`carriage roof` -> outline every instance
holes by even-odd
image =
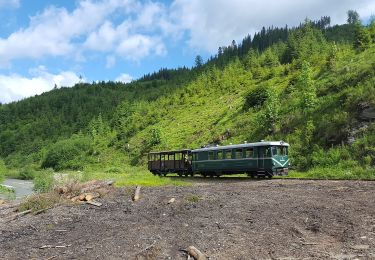
[[[289,146],[289,144],[285,142],[281,141],[263,141],[261,142],[249,143],[230,145],[222,146],[218,146],[208,147],[197,149],[192,150],[192,152],[201,152],[206,151],[221,150],[226,149],[245,148],[251,147],[270,146]]]

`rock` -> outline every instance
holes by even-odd
[[[5,201],[0,199],[0,205],[6,204],[6,202]]]
[[[370,107],[365,109],[360,113],[360,118],[364,120],[368,120],[375,119],[375,108]]]
[[[350,247],[353,249],[356,250],[365,250],[369,249],[369,245],[355,245]]]
[[[170,204],[174,202],[175,202],[175,198],[171,198],[168,202],[168,204]]]

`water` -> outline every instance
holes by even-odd
[[[9,179],[8,179],[5,179],[3,183],[2,184],[6,185],[11,186],[14,188],[15,192],[15,199],[19,199],[26,196],[31,195],[33,192],[33,182],[30,180]],[[9,195],[4,194],[0,194],[0,198],[5,199],[9,198]],[[14,196],[11,197],[14,198]]]

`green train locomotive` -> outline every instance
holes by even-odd
[[[287,175],[289,166],[288,151],[289,144],[282,141],[261,141],[261,142],[222,146],[216,146],[190,150],[189,149],[172,151],[154,152],[149,153],[148,158],[148,168],[154,175],[166,175],[169,173],[176,173],[181,176],[185,176],[197,174],[204,176],[218,176],[226,174],[236,174],[245,173],[252,177],[271,177],[277,175]]]

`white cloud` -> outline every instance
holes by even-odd
[[[131,75],[124,73],[122,74],[115,79],[116,82],[120,82],[127,83],[131,82],[133,78],[132,77]]]
[[[20,5],[20,1],[18,0],[0,0],[0,9],[3,8],[18,8]]]
[[[29,26],[25,29],[21,29],[13,33],[6,39],[0,39],[0,65],[5,66],[12,60],[22,58],[28,58],[37,59],[46,56],[56,56],[69,55],[75,52],[79,42],[79,37],[84,37],[88,34],[96,29],[99,25],[106,26],[103,23],[108,16],[121,7],[126,11],[132,0],[112,0],[97,2],[88,0],[79,1],[78,7],[73,11],[69,13],[65,8],[57,8],[52,6],[44,10],[41,14],[31,17]]]
[[[291,0],[269,0],[265,2],[257,0],[207,0],[203,1],[197,0],[175,0],[172,5],[171,10],[171,19],[183,29],[187,31],[189,36],[189,44],[191,48],[199,48],[214,53],[219,46],[227,45],[233,40],[242,40],[244,36],[258,31],[264,26],[273,26],[297,25],[307,17],[311,19],[318,19],[322,16],[327,15],[331,16],[333,23],[344,23],[346,20],[346,14],[347,10],[352,9],[356,10],[363,16],[369,16],[371,12],[375,12],[375,4],[373,0],[336,0],[332,1],[320,0],[307,0],[303,1]]]
[[[59,87],[64,86],[68,87],[72,86],[80,81],[79,77],[74,72],[70,71],[64,71],[58,74],[54,74],[50,73],[41,65],[40,67],[30,70],[31,77],[27,78],[16,74],[8,75],[0,75],[0,102],[7,103],[24,98],[36,95],[53,89],[55,85]]]
[[[59,8],[52,6],[45,9],[40,13],[31,17],[29,26],[14,32],[6,38],[0,38],[0,67],[7,67],[13,59],[40,59],[44,57],[55,57],[60,56],[74,58],[81,61],[85,61],[85,52],[88,50],[119,54],[125,59],[134,60],[141,59],[150,54],[160,55],[165,53],[165,46],[154,34],[163,34],[163,30],[172,31],[172,26],[167,22],[168,18],[165,6],[159,3],[147,2],[142,4],[134,0],[103,0],[99,1],[89,0],[78,1],[77,8],[70,12],[65,8]],[[134,52],[134,45],[141,47],[140,51]],[[124,50],[125,46],[129,46],[130,50]]]
[[[151,51],[158,55],[164,55],[166,51],[165,46],[159,38],[142,35],[132,35],[122,40],[119,44],[115,52],[124,58],[137,61],[149,55]]]

